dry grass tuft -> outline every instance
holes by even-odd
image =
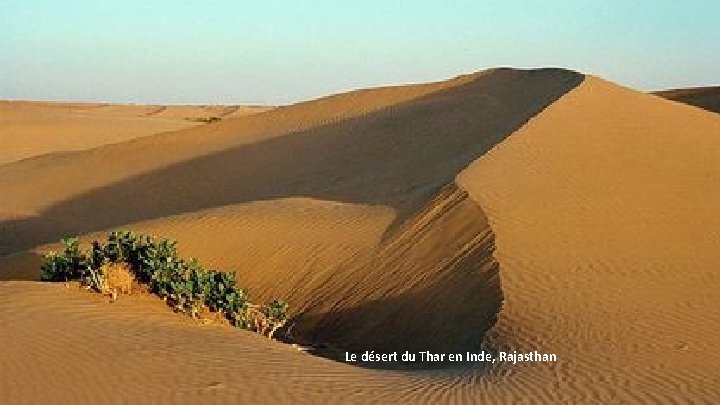
[[[126,263],[107,263],[102,266],[100,270],[103,275],[103,280],[102,293],[110,295],[115,299],[118,293],[131,294],[132,290],[132,286],[135,279],[131,267]]]

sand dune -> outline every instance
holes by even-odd
[[[501,69],[432,84],[353,92],[208,125],[68,154],[48,156],[0,166],[0,192],[11,197],[0,204],[0,273],[3,279],[27,279],[37,274],[37,253],[53,247],[45,244],[71,232],[93,236],[107,229],[124,227],[178,238],[184,253],[235,273],[259,300],[282,295],[292,303],[299,340],[353,350],[454,350],[476,347],[504,301],[488,340],[490,348],[557,353],[558,363],[501,364],[488,368],[466,365],[452,370],[414,371],[369,370],[313,356],[246,332],[202,324],[170,313],[162,303],[139,295],[111,304],[72,285],[0,280],[0,321],[15,327],[2,330],[0,391],[10,399],[157,402],[223,401],[408,403],[427,402],[699,402],[720,399],[715,332],[720,325],[717,274],[720,217],[714,214],[720,199],[720,116],[559,69],[520,71]],[[22,381],[48,380],[45,390],[31,389]],[[78,376],[92,388],[76,388]]]
[[[0,101],[0,142],[4,146],[0,152],[0,165],[48,153],[89,149],[103,145],[122,142],[139,137],[196,126],[201,123],[197,119],[213,116],[224,118],[247,115],[258,112],[267,111],[267,107],[221,106],[171,106],[125,105],[77,103],[30,102],[20,101]]]
[[[55,156],[9,165],[0,166],[0,173],[7,173],[0,186],[5,185],[20,194],[14,199],[23,202],[19,205],[9,201],[0,213],[9,216],[13,214],[23,216],[27,214],[20,206],[30,207],[31,212],[40,210],[89,190],[192,159],[294,133],[298,133],[330,125],[335,122],[345,121],[415,99],[442,89],[452,87],[468,81],[471,77],[462,77],[455,80],[422,85],[394,87],[365,90],[332,96],[310,102],[279,108],[267,115],[249,116],[183,131],[179,131],[107,146],[101,150]],[[62,176],[76,177],[74,187],[68,188],[51,186],[55,179]],[[86,167],[104,167],[101,172],[87,172]],[[33,177],[34,185],[26,186],[28,177]],[[46,194],[49,188],[53,189],[52,196]]]
[[[459,171],[581,80],[582,76],[562,70],[516,71],[505,69],[411,89],[428,94],[407,98],[408,88],[373,90],[391,101],[407,99],[387,109],[369,105],[370,113],[351,107],[363,115],[328,123],[323,118],[310,129],[294,133],[296,120],[281,121],[305,111],[304,116],[345,113],[345,103],[358,98],[356,92],[213,125],[219,132],[214,141],[225,140],[223,151],[179,162],[127,178],[140,164],[130,165],[117,149],[133,147],[133,159],[151,165],[192,151],[203,131],[193,129],[184,136],[175,132],[171,143],[158,146],[156,137],[57,158],[53,157],[11,165],[0,171],[23,212],[31,212],[38,205],[58,201],[31,217],[7,220],[2,246],[12,254],[13,244],[24,243],[28,247],[69,234],[85,233],[154,219],[224,207],[223,213],[254,218],[258,231],[240,228],[215,243],[224,244],[240,280],[265,301],[279,295],[293,301],[299,340],[356,350],[449,349],[465,350],[476,347],[494,320],[501,301],[495,265],[492,258],[493,240],[481,210],[465,202],[464,193],[443,191]],[[256,214],[242,206],[263,201],[266,212],[287,212],[283,199],[300,196],[311,199],[291,206],[289,211],[306,210],[310,219],[298,225],[295,215]],[[348,237],[347,248],[338,248],[339,235],[355,233],[367,225],[371,244],[363,237]],[[265,121],[277,132],[268,132],[265,122],[258,134],[243,132],[251,121]],[[25,194],[40,191],[27,185],[29,180],[48,185],[41,198]],[[452,285],[464,288],[452,296],[440,292]],[[92,176],[77,176],[86,167],[98,168]],[[76,193],[86,187],[91,190],[61,201],[66,192]],[[313,223],[328,223],[327,231],[307,226]],[[264,251],[250,262],[241,255]],[[113,183],[120,168],[127,179]],[[336,209],[338,204],[360,205],[356,208]],[[263,139],[242,145],[250,135]],[[73,187],[57,187],[73,177]],[[429,318],[422,310],[432,310],[436,315]],[[198,250],[201,259],[211,255]],[[158,234],[170,234],[158,226]],[[52,173],[43,169],[52,163]],[[454,317],[454,308],[464,308]]]
[[[155,218],[245,202],[300,196],[333,201],[390,206],[405,216],[421,206],[452,179],[460,170],[578,82],[580,75],[554,70],[524,72],[501,70],[490,74],[483,74],[422,86],[376,89],[345,94],[177,132],[157,135],[91,150],[37,159],[0,166],[0,192],[13,196],[0,211],[13,233],[0,235],[0,253],[8,253],[54,240],[63,234],[88,232]],[[63,186],[71,178],[72,187]]]
[[[517,380],[529,379],[551,393],[559,383],[564,396],[573,400],[669,402],[676,400],[696,402],[720,398],[716,331],[720,324],[720,303],[716,293],[720,284],[716,269],[720,261],[720,217],[716,213],[720,195],[720,116],[697,109],[689,108],[620,87],[595,78],[590,78],[462,173],[459,182],[487,214],[497,238],[497,256],[500,263],[506,303],[495,331],[497,342],[522,349],[542,348],[556,352],[564,360],[556,366],[536,366],[516,370]]]
[[[704,87],[677,89],[660,91],[653,93],[662,97],[694,106],[710,111],[720,113],[720,86],[715,86],[713,87]]]

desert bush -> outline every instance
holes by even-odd
[[[41,266],[41,280],[46,281],[66,281],[78,279],[84,277],[87,270],[89,268],[90,262],[88,258],[84,253],[80,251],[78,238],[73,237],[61,240],[61,242],[64,246],[64,250],[59,253],[55,252],[51,252],[46,255]]]
[[[70,275],[70,267],[64,255],[56,252],[50,252],[44,256],[43,264],[41,266],[41,280],[46,281],[65,281],[75,278]]]
[[[195,258],[187,262],[178,256],[176,240],[158,239],[128,231],[110,232],[105,245],[96,240],[92,242],[89,255],[80,250],[78,238],[63,239],[64,250],[59,253],[51,252],[46,255],[42,267],[42,280],[51,281],[79,280],[88,287],[105,294],[112,294],[114,299],[118,292],[129,293],[134,281],[147,285],[149,291],[165,299],[175,311],[198,317],[204,309],[221,314],[237,327],[255,330],[270,337],[284,323],[287,316],[288,305],[285,301],[277,299],[261,307],[249,305],[247,290],[238,286],[234,273],[215,270],[206,270]]]
[[[192,260],[190,263],[178,262],[179,266],[169,273],[167,273],[167,267],[163,267],[163,275],[169,275],[170,280],[169,283],[168,295],[169,301],[176,311],[186,313],[196,318],[200,310],[205,303],[205,284],[206,272],[196,260]]]
[[[267,337],[272,338],[279,329],[285,325],[287,318],[288,304],[284,301],[280,299],[276,299],[263,306],[248,305],[246,309],[241,315],[241,321],[244,327],[255,331]]]
[[[243,311],[246,305],[248,296],[247,290],[237,287],[236,281],[234,273],[225,272],[210,270],[207,274],[205,279],[206,293],[206,301],[209,308],[214,311],[223,311],[229,319],[234,319],[235,314]]]
[[[284,326],[287,319],[287,314],[289,306],[283,299],[275,299],[266,305],[264,309],[264,316],[266,320],[266,331],[264,331],[267,337],[273,338],[278,329]]]
[[[275,299],[266,305],[265,309],[264,314],[269,320],[277,322],[285,321],[287,317],[287,313],[289,306],[284,300],[280,299]]]
[[[174,241],[162,240],[158,244],[151,246],[148,250],[146,255],[142,260],[136,269],[139,279],[149,285],[151,291],[164,298],[168,298],[173,291],[173,282],[177,280],[185,265],[184,261],[177,257]]]
[[[204,117],[186,118],[186,120],[194,122],[199,122],[208,124],[216,122],[221,121],[221,117],[214,116],[210,116],[208,117]]]

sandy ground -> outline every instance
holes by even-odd
[[[139,137],[201,125],[198,119],[214,116],[222,118],[240,116],[266,111],[267,107],[221,106],[168,106],[128,105],[10,101],[0,101],[0,143],[3,147],[0,151],[0,164],[12,162],[48,153],[88,149],[108,144],[118,143]]]
[[[488,339],[492,348],[557,353],[558,363],[498,364],[491,368],[463,367],[453,370],[415,371],[369,370],[317,357],[244,331],[202,324],[172,313],[151,297],[133,296],[112,304],[73,285],[17,281],[0,281],[0,323],[11,326],[0,331],[0,392],[13,401],[111,402],[182,402],[213,401],[410,403],[427,402],[682,402],[720,399],[715,332],[720,326],[717,267],[720,262],[717,208],[720,197],[720,118],[715,114],[625,89],[592,77],[584,79],[568,72],[497,70],[434,84],[354,92],[169,134],[162,134],[65,156],[51,156],[0,166],[0,192],[12,197],[0,204],[0,280],[26,280],[37,277],[37,254],[51,247],[45,244],[71,232],[91,236],[110,228],[124,227],[176,237],[184,253],[235,273],[257,298],[287,296],[300,318],[302,337],[352,348],[457,347],[477,342],[503,297],[504,303]],[[42,380],[42,389],[25,383]],[[102,168],[85,175],[84,167]]]

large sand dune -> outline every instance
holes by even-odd
[[[351,93],[212,125],[213,133],[193,129],[186,134],[153,137],[84,152],[23,162],[0,168],[0,175],[19,212],[33,214],[7,219],[1,245],[9,253],[70,234],[86,233],[155,219],[155,234],[168,234],[188,244],[193,236],[171,233],[166,224],[197,222],[186,215],[224,215],[236,229],[218,235],[218,244],[226,245],[228,266],[263,301],[279,295],[293,302],[299,340],[356,350],[449,349],[467,350],[476,347],[493,322],[501,301],[491,233],[481,211],[452,186],[454,175],[580,81],[581,75],[553,69],[523,72],[506,69],[430,85],[371,90],[386,106],[370,105],[360,111],[354,101],[372,99],[366,94]],[[179,156],[196,153],[199,140],[206,149],[225,148],[180,161]],[[313,117],[318,116],[298,131],[295,116]],[[451,285],[464,287],[455,294],[441,294]],[[189,246],[191,253],[203,259],[211,255]],[[29,186],[29,180],[46,185],[45,190]],[[324,232],[312,224],[329,224]],[[79,175],[92,166],[93,175]],[[73,178],[72,188],[62,185]]]
[[[350,349],[450,350],[475,347],[495,317],[502,291],[505,301],[489,340],[491,347],[557,353],[559,362],[429,371],[385,371],[364,369],[306,354],[248,333],[203,325],[175,315],[148,297],[128,297],[115,304],[65,285],[18,281],[0,282],[0,320],[13,328],[3,330],[1,391],[12,399],[167,401],[223,400],[392,402],[565,401],[577,402],[714,400],[720,397],[715,332],[720,326],[717,273],[720,217],[712,212],[720,201],[720,118],[713,114],[561,70],[518,71],[502,69],[433,84],[355,92],[195,128],[69,154],[48,156],[0,166],[0,191],[9,197],[0,208],[0,271],[7,280],[37,276],[35,253],[48,249],[46,243],[68,233],[96,234],[109,228],[130,228],[178,238],[184,253],[234,271],[259,299],[284,295],[293,305],[300,340]],[[48,381],[41,391],[23,381]]]
[[[575,400],[664,402],[720,399],[720,354],[715,348],[720,320],[719,278],[720,252],[720,215],[716,214],[720,196],[720,116],[636,92],[590,77],[584,83],[463,172],[458,182],[486,212],[496,236],[506,303],[495,331],[497,342],[525,350],[540,347],[557,352],[563,360],[554,367],[531,366],[515,370],[518,381],[527,380],[549,392],[556,390]]]

